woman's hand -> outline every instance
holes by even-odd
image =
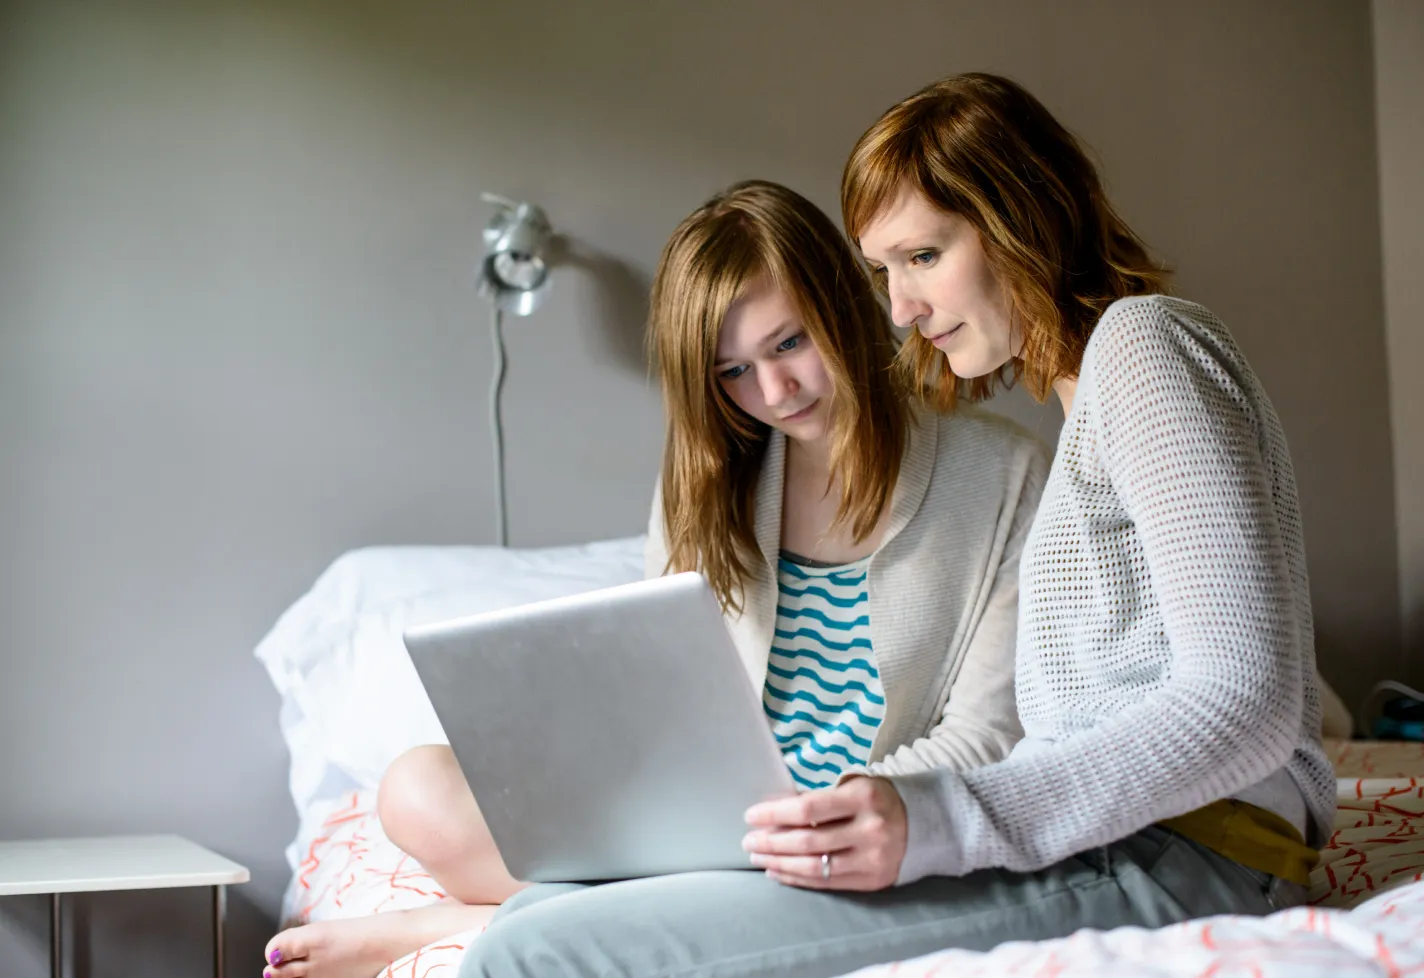
[[[785,884],[812,889],[875,891],[891,886],[898,876],[907,845],[907,818],[902,800],[889,780],[861,775],[836,786],[755,805],[746,811],[746,821],[753,828],[742,841],[753,865],[764,868],[769,876]]]

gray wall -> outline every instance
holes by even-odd
[[[274,696],[249,651],[276,616],[340,551],[364,544],[485,542],[492,538],[485,402],[490,363],[485,310],[472,288],[485,188],[539,200],[572,243],[553,301],[534,318],[511,325],[507,410],[512,541],[541,545],[638,531],[660,448],[660,411],[637,354],[644,288],[667,231],[711,190],[742,176],[779,178],[832,208],[841,164],[856,135],[893,100],[945,72],[983,68],[1015,74],[1097,148],[1125,216],[1180,272],[1180,291],[1215,308],[1234,329],[1275,399],[1296,452],[1325,671],[1349,699],[1398,666],[1398,580],[1382,296],[1369,5],[1363,0],[1203,0],[1189,4],[919,2],[517,3],[0,1],[0,619],[6,626],[0,698],[0,837],[143,831],[181,831],[253,867],[254,881],[236,894],[234,964],[252,967],[286,877],[280,851],[293,831]],[[176,893],[78,900],[78,975],[190,975],[205,964],[201,899]],[[45,974],[43,903],[0,899],[0,973],[18,978]],[[1019,404],[1013,410],[1052,437],[1056,410]]]
[[[1418,687],[1424,686],[1424,383],[1424,208],[1424,48],[1424,4],[1414,0],[1373,0],[1375,44],[1384,289],[1392,415],[1400,577],[1406,660],[1403,672]]]

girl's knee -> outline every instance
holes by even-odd
[[[377,815],[387,836],[406,852],[419,857],[412,849],[437,845],[449,837],[451,825],[469,816],[473,801],[452,751],[445,745],[428,745],[411,749],[391,763],[381,781],[377,797]]]

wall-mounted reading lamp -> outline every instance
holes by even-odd
[[[500,546],[507,546],[508,538],[504,477],[503,438],[500,404],[505,365],[505,353],[502,335],[502,317],[505,312],[527,317],[539,307],[547,296],[551,283],[550,269],[545,254],[552,230],[544,211],[536,205],[515,201],[490,193],[483,193],[482,199],[495,205],[495,212],[483,231],[486,253],[480,268],[479,292],[491,300],[493,307],[491,328],[494,345],[495,363],[490,395],[491,429],[494,458],[495,497],[497,516],[497,540]]]

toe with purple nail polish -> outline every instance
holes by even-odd
[[[269,955],[269,963],[275,966],[280,964],[282,960],[282,951],[278,948],[274,948]]]

